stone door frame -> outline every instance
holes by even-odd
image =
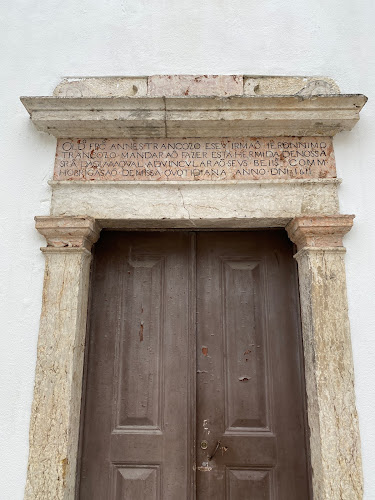
[[[46,259],[34,394],[30,427],[30,447],[25,500],[71,500],[75,498],[83,371],[91,256],[91,248],[103,229],[223,229],[286,228],[290,239],[296,244],[302,321],[313,494],[314,500],[361,500],[363,488],[358,420],[355,404],[354,379],[346,288],[343,237],[351,228],[354,216],[340,214],[337,191],[340,181],[336,179],[288,180],[274,181],[130,182],[123,181],[111,182],[52,181],[52,199],[50,216],[36,217],[36,229],[46,238],[47,246],[42,249]],[[173,98],[153,97],[31,97],[23,99],[36,126],[59,137],[79,136],[96,138],[101,129],[106,131],[106,137],[158,137],[221,137],[230,129],[236,136],[305,135],[333,135],[339,131],[351,129],[359,118],[359,112],[365,101],[364,96],[338,95],[331,96],[236,96],[232,98],[204,97]]]
[[[298,262],[309,428],[314,499],[360,499],[362,495],[362,479],[359,434],[354,392],[353,369],[346,295],[343,236],[352,226],[353,216],[338,215],[334,216],[299,216],[291,220],[286,226],[290,239],[297,244],[298,251],[295,256]],[[26,499],[48,498],[73,499],[75,494],[85,338],[91,254],[90,250],[105,225],[88,216],[36,217],[36,227],[47,239],[47,247],[42,248],[46,261],[36,377],[30,433],[30,450]],[[168,225],[163,220],[162,229],[180,227],[170,219]],[[207,227],[220,228],[220,221],[209,220]],[[151,226],[148,220],[150,229],[158,229],[156,219]],[[120,227],[128,230],[127,221],[122,221]],[[147,221],[139,221],[138,226],[144,229]],[[233,223],[230,228],[238,230],[238,225]],[[106,226],[114,227],[114,220]]]

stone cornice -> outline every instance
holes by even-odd
[[[80,249],[90,250],[99,237],[100,229],[94,218],[86,216],[85,217],[73,216],[35,216],[36,228],[46,239],[47,243],[47,249],[63,250]]]
[[[246,95],[226,97],[211,96],[155,97],[21,97],[22,101],[37,129],[61,138],[74,137],[90,138],[105,137],[127,138],[178,137],[227,137],[230,133],[230,137],[305,136],[332,136],[339,132],[351,130],[359,119],[359,113],[367,99],[364,95],[358,94],[349,95],[339,94],[338,95],[292,96],[250,96]]]
[[[297,245],[297,249],[300,250],[306,247],[323,248],[334,248],[343,246],[342,238],[351,228],[353,224],[354,215],[334,215],[330,216],[300,216],[293,219],[286,227],[290,239]]]

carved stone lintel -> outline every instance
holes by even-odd
[[[302,216],[294,218],[286,227],[290,239],[297,245],[297,249],[300,250],[305,247],[314,247],[318,248],[335,247],[343,247],[342,239],[345,234],[350,230],[353,224],[354,215],[333,215],[331,216]]]
[[[81,248],[89,251],[94,243],[99,239],[100,229],[94,218],[86,216],[35,216],[36,228],[47,240],[47,248],[65,249],[70,248]]]

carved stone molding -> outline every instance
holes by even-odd
[[[359,119],[359,113],[367,99],[364,95],[341,95],[305,96],[277,96],[247,95],[227,97],[212,96],[208,97],[62,97],[22,97],[21,100],[37,129],[60,138],[78,137],[82,138],[115,137],[131,138],[182,137],[227,137],[229,129],[231,137],[312,136],[332,136],[344,130],[351,130]]]
[[[328,247],[343,247],[342,238],[350,230],[353,224],[354,215],[333,215],[331,216],[303,216],[294,218],[286,227],[289,237],[297,246],[298,251],[305,247],[327,248]]]
[[[36,225],[36,229],[46,238],[47,244],[47,248],[64,249],[81,248],[90,251],[93,244],[99,239],[100,229],[94,218],[88,216],[84,217],[76,216],[38,216],[35,217]]]

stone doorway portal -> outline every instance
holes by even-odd
[[[36,216],[36,226],[48,243],[42,250],[46,258],[34,395],[30,428],[30,448],[25,500],[44,498],[71,500],[76,490],[79,428],[82,396],[82,379],[85,344],[91,249],[102,230],[243,230],[285,228],[291,241],[296,243],[301,311],[313,497],[326,500],[362,498],[363,489],[358,419],[355,405],[354,378],[347,301],[343,237],[352,227],[354,216],[340,213],[338,191],[341,180],[337,178],[333,158],[332,137],[339,132],[352,129],[367,98],[359,94],[340,94],[336,86],[321,78],[300,91],[296,87],[307,82],[306,78],[256,77],[242,75],[190,76],[168,75],[163,77],[79,79],[66,82],[50,97],[26,97],[21,99],[36,127],[58,138],[49,216]],[[105,178],[94,176],[90,169],[70,171],[77,159],[97,162],[99,153],[107,158],[114,140],[122,147],[138,151],[139,141],[157,150],[161,138],[166,149],[185,142],[203,145],[198,161],[218,161],[218,149],[230,149],[239,138],[249,146],[247,152],[237,152],[236,161],[241,163],[240,172],[230,172],[234,160],[228,159],[227,170],[217,172],[224,178],[188,177],[163,180],[141,179],[121,180],[116,170],[104,171]],[[275,173],[273,159],[277,151],[283,164]],[[297,156],[302,161],[301,170],[293,170]],[[319,169],[303,170],[309,163]],[[331,157],[330,168],[326,169],[326,158]],[[254,96],[250,90],[256,88],[261,92]],[[197,161],[184,157],[180,161]]]

